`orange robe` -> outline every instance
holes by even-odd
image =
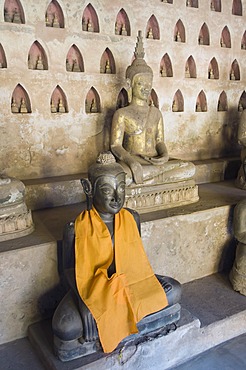
[[[156,278],[145,253],[136,223],[131,213],[124,209],[115,215],[114,246],[114,254],[110,232],[95,209],[82,212],[77,218],[75,224],[75,271],[77,287],[80,296],[91,312],[97,324],[100,341],[105,353],[112,352],[117,346],[120,341],[129,335],[138,332],[136,324],[145,316],[163,309],[168,303],[165,292]],[[109,279],[107,271],[113,260],[115,253],[116,272]]]

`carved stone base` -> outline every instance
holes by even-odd
[[[9,178],[0,178],[0,189],[1,193],[0,198],[0,242],[21,237],[31,233],[34,229],[31,212],[27,207],[24,200],[25,187],[23,183],[17,179]]]
[[[143,213],[180,206],[196,202],[199,200],[198,190],[198,186],[196,185],[194,180],[187,181],[169,184],[163,184],[144,186],[132,184],[126,188],[126,192],[125,207],[127,207],[136,210],[140,213]]]

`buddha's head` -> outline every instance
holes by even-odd
[[[89,209],[92,203],[93,205],[98,212],[103,214],[107,213],[114,214],[118,213],[124,204],[125,198],[125,173],[121,165],[116,162],[114,157],[111,152],[106,152],[99,154],[96,163],[91,166],[88,171],[88,180],[83,179],[81,180],[84,190],[87,195],[91,197],[91,201],[89,207]]]
[[[134,54],[135,58],[130,66],[129,65],[126,71],[126,76],[128,87],[132,89],[132,95],[137,97],[144,100],[146,95],[149,96],[151,91],[153,79],[153,72],[151,68],[147,64],[144,59],[144,52],[141,31],[139,31],[136,45]]]

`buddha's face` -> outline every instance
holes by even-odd
[[[138,74],[134,76],[132,83],[132,95],[137,98],[141,100],[147,100],[151,92],[152,86],[152,76],[148,74]]]
[[[94,185],[93,205],[99,213],[107,214],[106,213],[114,214],[118,213],[123,206],[125,198],[125,173],[119,173],[118,175],[114,176],[105,175],[98,178]]]

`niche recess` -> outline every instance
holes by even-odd
[[[172,107],[172,111],[175,112],[180,112],[184,111],[184,101],[183,96],[180,90],[178,89],[175,94],[173,100]]]
[[[206,112],[207,110],[207,103],[206,96],[203,90],[199,93],[199,94],[196,101],[196,112]]]
[[[220,42],[221,46],[221,47],[230,48],[231,48],[231,38],[229,30],[227,26],[226,25],[222,31],[221,36]]]
[[[74,43],[70,48],[67,54],[66,59],[66,71],[71,72],[84,72],[84,65],[83,58],[78,48]]]
[[[173,77],[173,73],[172,64],[169,55],[167,53],[162,57],[160,65],[160,76],[163,77]]]
[[[214,80],[212,79],[219,79],[219,71],[218,64],[216,58],[214,58],[210,61],[208,69],[208,79]]]
[[[230,72],[230,80],[240,80],[240,72],[238,63],[236,59],[235,59],[232,64]]]
[[[185,77],[188,78],[195,78],[197,77],[196,70],[196,65],[194,60],[192,56],[190,56],[187,61],[185,67]]]
[[[31,105],[30,100],[28,94],[24,88],[23,89],[22,85],[18,84],[15,88],[12,95],[11,104],[11,112],[14,113],[19,113],[23,114],[27,113],[31,113]]]
[[[23,8],[20,1],[18,0],[5,0],[4,7],[4,21],[7,22],[15,23],[20,24],[24,24],[25,22],[25,18]]]
[[[115,33],[116,35],[129,36],[131,35],[130,23],[127,14],[123,8],[122,8],[117,15],[115,25]]]
[[[227,95],[226,95],[225,91],[222,91],[220,95],[218,100],[217,111],[227,111],[228,109],[227,99]]]
[[[160,34],[158,22],[155,16],[153,14],[149,19],[147,24],[146,31],[146,38],[151,39],[160,39]]]
[[[67,113],[68,111],[68,106],[66,96],[64,92],[60,86],[58,85],[57,85],[53,92],[51,97],[50,104],[51,113]]]
[[[232,14],[235,15],[242,16],[242,4],[241,0],[233,0],[232,7]]]
[[[99,26],[98,17],[96,12],[93,6],[89,3],[86,7],[83,13],[82,18],[82,29],[83,31],[99,33]]]
[[[85,110],[87,114],[94,113],[100,113],[101,111],[100,99],[99,95],[94,87],[90,87],[92,88],[88,91],[85,102]]]
[[[126,89],[124,88],[122,88],[118,96],[116,106],[116,110],[120,108],[121,108],[125,107],[129,105],[128,99],[128,95]]]
[[[52,0],[48,6],[46,11],[45,18],[46,26],[49,27],[60,28],[64,28],[64,17],[62,9],[58,2],[56,0]]]
[[[148,99],[148,102],[149,106],[156,106],[154,107],[159,108],[159,100],[157,95],[154,89],[152,88],[150,95]]]
[[[206,23],[204,23],[201,28],[199,33],[198,42],[199,45],[210,45],[210,39],[208,27]]]
[[[173,0],[161,0],[161,2],[171,4],[173,4]]]
[[[7,68],[7,62],[5,53],[2,45],[0,43],[0,68]]]
[[[28,56],[28,67],[29,69],[38,70],[48,70],[48,63],[46,54],[43,47],[41,45],[38,41],[35,41],[32,45],[29,51]]]
[[[239,100],[238,109],[238,111],[242,112],[245,108],[246,110],[246,92],[244,91],[241,96]]]
[[[175,26],[174,33],[174,41],[179,42],[183,42],[184,44],[185,40],[185,29],[183,24],[181,20],[178,20],[178,21]]]
[[[102,55],[100,62],[100,73],[107,74],[115,74],[116,72],[115,63],[113,55],[109,48],[106,48],[103,54]]]
[[[198,8],[198,0],[186,0],[186,5],[187,7],[191,7]]]
[[[221,12],[221,0],[211,0],[210,7],[212,11]]]
[[[246,31],[245,31],[242,38],[241,45],[241,49],[246,50]]]

